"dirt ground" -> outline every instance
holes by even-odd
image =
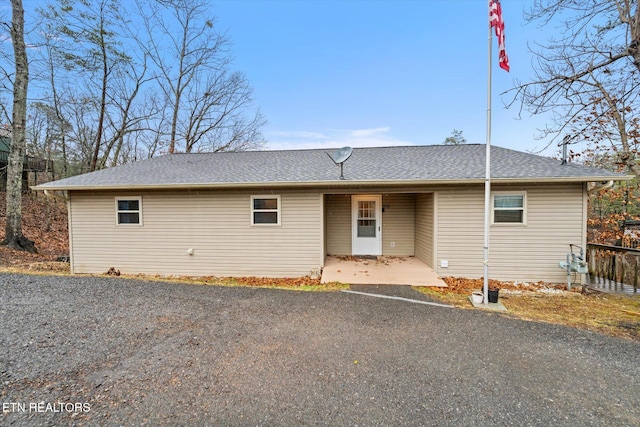
[[[39,193],[30,193],[24,195],[22,200],[23,206],[22,212],[23,234],[35,243],[38,253],[32,254],[11,250],[4,246],[0,246],[0,266],[27,266],[33,263],[54,261],[59,257],[69,256],[67,217],[66,205],[60,200],[49,198]],[[4,240],[6,220],[6,196],[5,192],[0,192],[0,241]]]

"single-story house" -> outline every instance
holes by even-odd
[[[357,148],[343,165],[345,177],[324,149],[273,151],[229,152],[166,155],[38,185],[33,188],[64,197],[68,204],[71,271],[75,273],[102,273],[113,267],[124,273],[160,274],[164,275],[298,277],[322,268],[328,256],[367,255],[415,257],[434,269],[439,276],[483,277],[485,144]],[[628,178],[612,172],[494,146],[491,150],[490,278],[505,280],[564,282],[567,274],[557,264],[565,259],[570,244],[586,245],[587,184]]]

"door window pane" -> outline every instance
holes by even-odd
[[[357,231],[357,237],[376,237],[376,201],[358,201],[358,208]]]
[[[376,220],[358,220],[357,235],[359,237],[376,237]]]

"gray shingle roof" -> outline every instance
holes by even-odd
[[[352,155],[344,164],[345,180],[340,180],[340,168],[334,164],[324,149],[275,151],[229,152],[167,155],[72,177],[40,185],[35,189],[78,189],[166,187],[212,187],[248,185],[264,186],[273,185],[294,185],[317,184],[346,185],[373,183],[431,183],[482,182],[485,174],[485,145],[468,144],[464,145],[442,145],[364,148],[355,148]],[[499,147],[492,145],[491,158],[492,181],[601,181],[609,179],[625,179],[624,175],[604,170],[575,164],[563,165],[557,160]]]

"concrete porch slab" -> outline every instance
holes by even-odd
[[[506,307],[498,300],[498,302],[496,303],[491,303],[489,302],[485,304],[483,303],[475,303],[472,298],[473,297],[469,296],[469,301],[470,301],[474,308],[487,309],[497,311],[507,311]]]
[[[327,257],[322,273],[321,283],[338,282],[352,284],[373,284],[378,285],[382,284],[395,285],[424,286],[446,287],[444,281],[436,274],[434,270],[421,261],[413,257],[382,257],[370,259],[348,256],[350,257]]]

